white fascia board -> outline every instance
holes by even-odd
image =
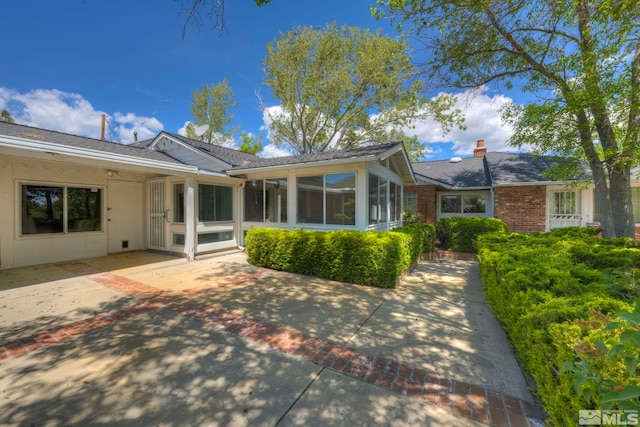
[[[371,155],[367,156],[341,159],[310,162],[296,163],[281,165],[261,167],[240,169],[234,169],[226,171],[230,175],[239,175],[252,173],[276,171],[324,166],[336,165],[354,163],[368,162],[377,160],[376,156]]]
[[[488,186],[468,187],[459,187],[453,186],[455,187],[449,187],[449,190],[454,191],[469,191],[490,190],[494,187]]]
[[[558,185],[567,185],[567,182],[563,181],[539,181],[537,182],[506,182],[494,183],[493,187],[505,187],[528,186],[538,186],[543,185],[541,186]]]
[[[203,170],[199,170],[197,174],[198,176],[213,177],[225,178],[235,183],[240,183],[245,181],[245,179],[230,176],[225,173]]]
[[[227,163],[216,157],[210,154],[196,148],[176,138],[171,135],[161,132],[153,141],[153,142],[148,146],[156,151],[164,152],[162,149],[155,150],[156,145],[160,143],[163,138],[169,139],[182,147],[199,155],[220,164],[222,169],[230,168],[233,166]]]
[[[378,155],[378,159],[381,160],[389,158],[396,154],[401,153],[402,156],[409,172],[411,182],[415,184],[416,182],[416,178],[414,172],[403,144],[399,143],[384,152]]]
[[[0,147],[5,147],[13,151],[11,154],[24,156],[24,152],[49,154],[52,155],[64,155],[74,158],[91,160],[95,165],[95,161],[100,161],[112,164],[124,165],[123,169],[136,169],[132,166],[157,169],[165,171],[188,173],[198,173],[197,167],[129,156],[125,156],[120,154],[57,144],[14,137],[0,136]],[[31,157],[46,158],[46,156],[36,156]]]

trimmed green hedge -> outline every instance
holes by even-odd
[[[556,425],[577,425],[579,409],[600,409],[600,396],[582,388],[576,393],[575,382],[576,376],[570,372],[560,370],[565,362],[591,361],[590,368],[603,379],[618,384],[640,384],[640,377],[627,374],[623,362],[600,357],[595,363],[592,356],[598,353],[596,341],[603,340],[602,326],[607,317],[622,309],[630,309],[629,301],[638,297],[638,287],[629,286],[629,277],[640,273],[640,249],[631,239],[595,239],[591,230],[573,228],[546,233],[520,234],[491,234],[480,236],[477,241],[479,264],[487,299],[504,328],[523,363],[523,368],[535,378],[540,400]]]
[[[450,251],[461,252],[475,253],[475,242],[479,235],[490,233],[507,233],[508,229],[506,224],[500,220],[495,218],[467,217],[451,217],[438,220],[436,224],[436,236],[442,248]]]
[[[395,288],[398,280],[403,271],[410,267],[421,253],[435,250],[435,226],[426,224],[413,224],[408,226],[384,232],[336,231],[327,232],[304,230],[287,230],[268,228],[255,228],[248,231],[246,237],[246,249],[250,263],[259,266],[284,271],[295,272],[345,282],[389,288]]]

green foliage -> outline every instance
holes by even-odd
[[[267,55],[264,60],[265,82],[279,101],[282,109],[277,111],[264,107],[271,119],[270,132],[271,143],[287,144],[294,153],[312,153],[335,149],[348,149],[363,145],[386,143],[414,120],[431,116],[440,122],[445,132],[463,120],[459,110],[453,108],[455,99],[445,94],[428,101],[424,97],[422,84],[416,76],[407,41],[386,36],[379,31],[375,33],[355,27],[338,26],[334,23],[321,28],[297,27],[280,35],[279,39],[267,44]]]
[[[608,318],[604,316],[597,317],[601,324],[590,330],[588,335],[582,338],[575,347],[582,359],[578,361],[567,361],[562,365],[561,372],[571,372],[573,376],[573,385],[575,393],[581,396],[585,401],[597,404],[603,409],[640,410],[640,378],[638,371],[640,360],[640,300],[635,300],[632,310],[621,310],[614,315],[616,322],[610,322]]]
[[[408,210],[403,210],[402,215],[403,224],[407,225],[412,224],[419,223],[419,219],[418,215]]]
[[[487,299],[510,338],[523,364],[524,369],[535,378],[539,398],[552,419],[552,425],[576,425],[579,409],[621,408],[638,403],[636,392],[640,381],[636,371],[630,372],[638,363],[638,325],[632,323],[640,318],[631,312],[628,300],[633,291],[623,295],[623,291],[630,281],[629,276],[622,273],[633,271],[638,267],[638,245],[628,239],[603,239],[593,237],[599,230],[583,228],[567,228],[546,233],[518,234],[486,234],[478,237],[477,243],[479,263]],[[607,318],[615,313],[620,321],[610,324]]]
[[[476,240],[479,235],[489,233],[506,233],[508,229],[505,223],[498,219],[494,218],[468,217],[451,217],[440,219],[436,224],[436,236],[442,248],[453,251],[474,253],[475,249],[474,245]]]
[[[263,146],[262,141],[263,137],[262,133],[257,136],[243,132],[240,134],[241,142],[239,147],[239,151],[240,151],[252,154],[256,154],[262,150]]]
[[[234,95],[233,89],[229,86],[226,76],[223,81],[215,84],[206,84],[201,90],[197,90],[192,93],[192,106],[190,110],[194,118],[195,123],[189,123],[186,128],[187,137],[213,144],[219,144],[224,142],[231,138],[238,129],[232,126],[233,114],[231,110],[237,106]],[[209,127],[202,137],[195,134],[195,128],[202,125],[208,125]]]
[[[15,121],[12,116],[9,110],[5,109],[2,109],[0,112],[0,119],[9,123],[14,123]]]
[[[248,230],[246,238],[246,248],[249,261],[258,266],[316,276],[338,281],[389,288],[395,288],[400,275],[413,264],[420,254],[427,251],[433,251],[435,239],[435,231],[433,225],[415,224],[386,232],[374,232],[346,231],[324,232],[305,230],[285,230],[268,228],[257,228]]]
[[[575,164],[576,159],[585,160],[592,173],[600,219],[605,237],[634,237],[632,201],[630,191],[631,167],[637,164],[640,133],[640,64],[637,54],[637,35],[640,31],[640,10],[636,0],[574,1],[552,2],[514,2],[510,0],[475,1],[461,0],[378,0],[372,12],[375,17],[392,17],[401,31],[411,33],[425,49],[421,71],[433,81],[455,88],[483,88],[491,82],[509,88],[517,84],[518,89],[535,95],[529,104],[512,104],[504,110],[503,119],[515,129],[510,144],[519,147],[533,143],[541,154],[552,151]],[[575,174],[576,168],[564,167],[564,173]]]

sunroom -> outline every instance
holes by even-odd
[[[267,159],[253,163],[249,167],[235,168],[226,172],[230,175],[244,178],[241,215],[243,235],[252,227],[275,227],[291,229],[337,230],[342,229],[365,230],[388,230],[402,225],[402,185],[416,183],[403,144],[387,144],[344,151]]]

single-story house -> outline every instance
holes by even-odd
[[[404,187],[404,209],[411,211],[423,222],[434,223],[441,218],[453,216],[477,216],[498,218],[506,223],[510,231],[525,232],[545,231],[561,227],[598,225],[593,184],[585,186],[568,186],[564,181],[553,181],[543,173],[559,163],[554,157],[520,153],[488,152],[483,140],[478,140],[473,157],[465,158],[455,157],[449,160],[421,162],[411,164],[418,183]],[[637,180],[632,183],[632,189],[636,234],[640,233],[640,184]],[[585,169],[577,180],[591,181],[590,171]]]
[[[266,159],[220,146],[206,144],[164,131],[151,140],[125,145],[0,121],[0,196],[4,201],[0,207],[0,269],[98,256],[125,251],[146,249],[178,253],[190,259],[200,254],[243,246],[246,231],[253,227],[303,228],[321,230],[386,230],[402,225],[402,187],[417,183],[403,144],[395,143],[358,148],[349,150]]]

